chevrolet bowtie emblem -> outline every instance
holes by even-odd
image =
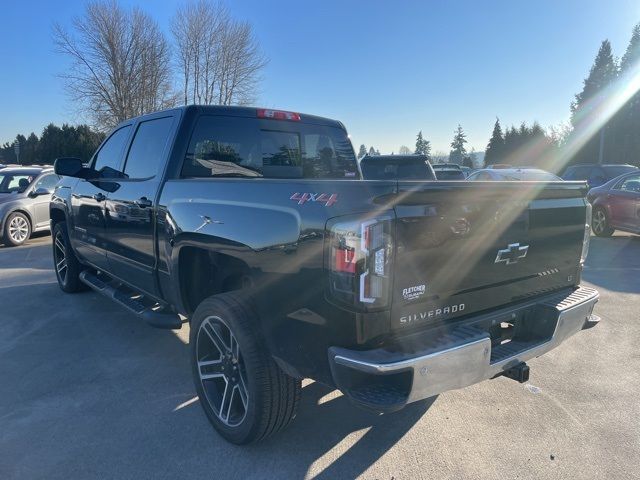
[[[518,243],[509,244],[506,249],[499,249],[494,263],[504,262],[508,265],[516,263],[522,258],[526,257],[528,250],[529,246],[527,245],[522,246]]]

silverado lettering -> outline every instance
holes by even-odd
[[[422,312],[416,314],[412,314],[404,316],[400,318],[400,323],[405,324],[437,317],[451,314],[464,311],[465,307],[465,304],[459,304],[455,305],[451,305]]]

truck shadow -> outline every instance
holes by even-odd
[[[266,443],[252,447],[248,453],[257,460],[277,455],[291,467],[287,469],[287,478],[311,478],[320,479],[355,478],[362,474],[389,451],[420,420],[435,401],[436,397],[410,405],[398,412],[382,415],[371,412],[355,407],[344,396],[330,388],[317,383],[310,383],[304,387],[298,417],[290,428]],[[345,450],[323,470],[312,477],[308,476],[314,463],[329,453],[336,450]]]
[[[0,390],[0,432],[0,478],[20,478],[27,469],[34,478],[64,478],[80,468],[96,477],[121,478],[249,478],[353,478],[365,472],[400,441],[424,415],[436,399],[419,402],[393,414],[381,415],[358,409],[339,393],[315,382],[305,383],[297,418],[288,429],[256,445],[239,447],[226,443],[209,424],[196,399],[189,360],[188,324],[178,334],[151,328],[115,304],[93,292],[65,296],[58,288],[52,268],[49,244],[0,251]],[[36,466],[32,460],[34,454],[40,459]]]

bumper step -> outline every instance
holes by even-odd
[[[393,344],[370,350],[353,350],[340,347],[329,347],[328,354],[334,382],[352,401],[364,407],[384,412],[396,410],[405,404],[434,396],[446,391],[464,387],[502,375],[520,382],[527,382],[529,369],[525,362],[552,350],[574,334],[597,323],[599,319],[592,312],[598,297],[597,290],[581,287],[573,291],[555,294],[469,319],[469,325],[454,327],[440,335],[433,331],[426,331],[416,335],[400,338]],[[505,322],[506,318],[514,323],[508,329],[512,337],[502,339],[498,336],[491,336],[494,327]]]
[[[143,295],[116,281],[111,279],[104,274],[100,274],[89,270],[86,270],[80,273],[80,280],[95,291],[111,299],[139,317],[153,327],[165,329],[180,329],[182,324],[179,315],[166,309],[161,305],[155,301],[147,298]]]

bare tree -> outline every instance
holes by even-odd
[[[411,154],[412,152],[407,146],[403,145],[402,145],[399,150],[399,154],[404,155]]]
[[[66,81],[67,89],[71,97],[93,121],[96,127],[105,130],[128,118],[171,106],[176,103],[177,98],[172,90],[169,45],[155,21],[148,15],[137,8],[125,10],[114,0],[89,2],[83,15],[73,20],[70,32],[58,24],[54,25],[53,38],[58,51],[69,56],[72,65],[62,76]]]
[[[234,104],[247,104],[253,101],[261,79],[260,75],[267,62],[258,45],[250,24],[232,19],[227,8],[223,3],[212,0],[193,0],[179,8],[172,21],[171,29],[175,39],[177,60],[182,76],[182,99],[184,103],[213,104],[229,105]]]

